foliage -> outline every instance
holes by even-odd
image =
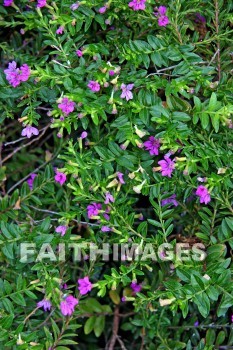
[[[233,297],[232,281],[233,215],[232,173],[233,161],[232,115],[233,111],[232,84],[232,5],[230,1],[173,0],[161,2],[147,0],[145,10],[134,11],[127,0],[110,0],[105,4],[96,0],[87,0],[74,4],[70,0],[50,1],[43,8],[34,2],[16,1],[10,6],[0,6],[1,39],[0,102],[1,109],[0,164],[0,215],[1,225],[0,248],[1,269],[0,290],[0,345],[2,349],[91,349],[154,349],[191,350],[231,349],[233,345],[232,315]],[[15,87],[11,86],[4,72],[12,61],[17,62],[17,67],[27,64],[30,68],[30,76]],[[206,253],[205,260],[182,259],[176,250],[180,243],[186,244],[182,257],[194,255],[193,245],[202,244]],[[135,245],[138,251],[147,247],[138,258],[114,259],[114,244],[123,246],[123,255]],[[80,301],[70,316],[63,316],[60,305],[68,295],[72,295]],[[110,247],[109,260],[105,259],[99,251],[96,260],[90,259],[90,248],[93,244],[100,249]],[[91,291],[82,296],[76,281],[88,276],[92,284]],[[169,25],[159,25],[155,7],[166,6]],[[167,157],[175,163],[170,176],[164,175],[162,163]],[[30,126],[37,128],[40,133],[29,138],[21,136],[22,130]],[[158,154],[146,145],[151,136],[160,141]],[[22,254],[23,243],[31,244],[36,252],[28,254],[28,261]],[[45,311],[36,304],[45,298],[51,302],[51,310]],[[81,246],[81,259],[75,262],[73,244]],[[204,186],[211,200],[196,193],[200,186]],[[75,107],[65,111],[64,98],[75,103]],[[92,203],[100,204],[94,215],[90,214]],[[52,249],[53,257],[41,259],[37,253],[50,254]],[[131,283],[136,281],[141,291],[135,292]],[[63,184],[57,177],[58,172],[65,175]],[[61,225],[65,231],[64,235],[55,230]],[[89,88],[90,81],[99,83],[93,88]],[[172,256],[170,260],[163,259],[169,252]],[[60,253],[65,246],[65,257]],[[108,194],[114,198],[107,200]]]

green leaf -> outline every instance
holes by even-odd
[[[101,315],[102,316],[96,317],[96,318],[94,326],[94,332],[96,337],[99,337],[102,333],[104,329],[105,325],[105,316]]]
[[[92,316],[85,322],[84,329],[84,333],[87,335],[92,332],[95,324],[96,318],[96,316]]]

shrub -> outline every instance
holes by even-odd
[[[0,8],[2,29],[1,42],[0,101],[1,105],[0,172],[1,264],[0,295],[0,344],[3,349],[120,349],[230,349],[233,345],[231,308],[233,304],[232,271],[233,224],[232,163],[232,3],[227,1],[172,0],[163,2],[148,0],[110,0],[106,3],[95,0],[87,0],[74,3],[68,0],[30,2],[5,0]]]

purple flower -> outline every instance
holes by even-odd
[[[231,321],[233,324],[233,315],[231,315]]]
[[[59,35],[63,34],[64,28],[64,26],[60,26],[56,31],[56,34],[60,34]]]
[[[99,8],[98,12],[102,14],[106,12],[107,7],[106,6],[102,6],[104,7]]]
[[[122,84],[121,87],[122,92],[120,96],[121,98],[125,98],[127,101],[131,99],[133,99],[133,95],[131,91],[129,90],[132,90],[134,86],[134,84],[127,84],[129,85]]]
[[[134,280],[130,285],[130,286],[134,293],[136,293],[140,292],[142,288],[141,285],[142,284],[137,284]]]
[[[102,226],[101,229],[102,232],[108,232],[113,230],[109,227],[107,226]]]
[[[196,327],[199,325],[199,321],[197,320],[194,324],[195,328]]]
[[[166,26],[170,23],[168,17],[166,16],[160,16],[158,20],[158,25],[161,26]]]
[[[123,176],[124,174],[120,172],[117,172],[117,176],[119,180],[119,181],[121,184],[125,184],[125,182],[123,178]]]
[[[37,136],[39,134],[39,130],[37,128],[33,127],[30,125],[26,126],[23,130],[22,129],[21,136],[27,136],[27,138],[31,138],[32,134],[33,135]]]
[[[199,22],[206,23],[206,21],[205,17],[200,14],[201,13],[196,13],[195,18],[196,16],[195,21],[197,23]]]
[[[91,282],[89,281],[89,277],[87,276],[82,279],[78,279],[78,286],[79,284],[78,288],[80,292],[81,295],[85,295],[86,294],[90,291],[91,291],[91,290],[93,286]]]
[[[99,210],[103,209],[102,208],[102,205],[99,203],[95,203],[95,202],[87,206],[87,214],[89,219],[90,219],[94,216],[97,216],[99,214]]]
[[[154,136],[150,136],[148,140],[145,142],[144,143],[144,147],[145,145],[147,152],[148,150],[151,155],[158,155],[159,153],[159,151],[160,143],[158,139],[154,139],[156,138]]]
[[[65,98],[63,98],[61,103],[59,104],[58,105],[59,109],[61,109],[64,114],[67,115],[72,112],[74,111],[75,105],[75,101],[74,103],[71,99],[70,101],[66,96]]]
[[[83,55],[83,54],[82,50],[78,49],[76,52],[76,53],[78,57],[82,57]]]
[[[104,202],[105,204],[109,204],[111,201],[113,204],[114,200],[114,198],[108,191],[105,196],[105,201]]]
[[[73,4],[70,6],[70,9],[74,11],[74,10],[78,9],[78,8],[80,5],[80,3],[78,2]]]
[[[6,78],[10,84],[14,87],[15,87],[21,84],[20,83],[25,81],[28,80],[28,79],[30,75],[30,69],[27,64],[24,64],[19,68],[18,69],[15,61],[13,61],[8,65],[8,69],[5,69],[4,72],[6,74]]]
[[[71,296],[67,296],[65,300],[60,303],[60,307],[61,313],[65,316],[71,316],[74,311],[76,305],[78,304],[78,300],[72,296],[70,295]]]
[[[59,184],[62,185],[65,183],[66,179],[67,179],[65,174],[56,170],[56,174],[54,178],[57,183],[61,183]]]
[[[62,226],[58,226],[55,230],[55,232],[60,233],[61,233],[61,236],[64,236],[68,228],[67,226],[61,225]]]
[[[158,163],[161,167],[162,176],[166,176],[171,177],[172,171],[174,170],[175,166],[175,162],[170,159],[168,155],[165,155],[164,158],[165,159],[158,162]]]
[[[200,203],[203,203],[208,204],[211,200],[211,198],[208,190],[205,186],[202,185],[198,186],[198,187],[195,193],[195,194],[200,197]]]
[[[113,76],[115,74],[114,70],[110,70],[109,72],[109,76]]]
[[[4,1],[3,5],[7,7],[8,7],[9,5],[10,7],[13,2],[13,0],[4,0]]]
[[[161,206],[165,206],[167,204],[173,204],[174,206],[178,206],[178,203],[175,198],[176,198],[176,194],[175,194],[171,195],[171,196],[167,198],[162,200],[161,202]]]
[[[167,9],[166,6],[159,6],[158,8],[158,12],[161,16],[166,14]]]
[[[85,139],[88,135],[89,134],[85,131],[83,131],[80,136],[81,139]]]
[[[52,305],[50,301],[46,299],[43,299],[43,300],[37,303],[37,307],[42,308],[43,306],[44,310],[45,311],[50,311]]]
[[[31,191],[33,188],[33,184],[34,180],[37,175],[38,174],[32,173],[30,177],[27,181],[28,184]]]
[[[37,8],[41,8],[45,6],[46,6],[46,4],[47,0],[37,0]]]
[[[27,81],[30,75],[30,69],[28,65],[27,64],[23,64],[20,68],[20,80],[24,82]]]
[[[141,10],[145,10],[145,4],[146,0],[132,0],[128,5],[130,8],[131,6],[133,10],[136,11]]]
[[[88,84],[88,88],[89,87],[91,91],[96,92],[98,92],[100,89],[100,84],[96,81],[90,80]]]

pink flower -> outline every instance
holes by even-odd
[[[98,92],[100,89],[100,84],[96,81],[90,80],[88,84],[88,88],[89,87],[91,91],[96,92]]]
[[[170,23],[168,17],[166,16],[160,16],[158,20],[158,25],[161,26],[166,26]]]
[[[46,299],[43,299],[43,300],[37,303],[37,307],[42,308],[43,306],[44,310],[45,311],[50,311],[52,305],[50,301]]]
[[[67,296],[65,300],[60,303],[60,307],[61,313],[65,316],[71,316],[74,311],[75,307],[78,303],[78,299],[77,299],[70,295],[71,296]]]
[[[142,284],[137,284],[134,280],[130,285],[130,286],[134,293],[136,293],[140,292],[142,288],[141,285]]]
[[[48,0],[37,0],[37,8],[41,8],[45,6],[46,6],[46,1]]]
[[[71,99],[70,101],[66,96],[65,98],[63,98],[61,103],[59,104],[58,105],[59,109],[61,109],[64,114],[67,115],[72,112],[74,111],[75,105],[75,101],[74,103]]]
[[[145,146],[147,151],[149,151],[150,155],[158,155],[159,153],[159,151],[160,143],[158,139],[157,138],[156,140],[154,136],[150,136],[148,140],[145,143],[144,141],[144,146]]]
[[[203,203],[208,204],[211,200],[211,198],[208,190],[205,186],[202,185],[198,186],[198,187],[195,193],[195,194],[200,197],[200,203]]]
[[[113,204],[114,200],[114,198],[108,191],[105,196],[105,201],[104,202],[105,204],[109,204],[111,201]]]
[[[81,139],[85,139],[88,135],[89,134],[85,131],[83,131],[80,136]]]
[[[158,162],[158,163],[161,167],[162,176],[166,176],[171,177],[172,171],[174,170],[175,166],[175,162],[170,159],[168,155],[165,155],[164,158],[165,159]]]
[[[57,183],[60,183],[60,185],[63,185],[65,182],[67,178],[65,174],[56,170],[56,174],[54,178]]]
[[[7,7],[8,7],[9,5],[10,7],[13,2],[13,0],[4,0],[4,1],[3,5]]]
[[[112,70],[109,71],[109,76],[112,76],[116,73]]]
[[[74,10],[78,9],[78,8],[80,5],[80,3],[78,2],[73,4],[70,6],[70,9],[74,11]]]
[[[18,69],[15,61],[13,61],[8,65],[8,69],[5,69],[4,72],[6,74],[6,78],[10,84],[14,87],[15,87],[21,84],[20,83],[25,81],[28,80],[28,79],[30,75],[30,68],[26,65],[28,64],[24,64],[19,68]]]
[[[55,230],[55,232],[60,233],[61,233],[61,236],[64,236],[68,228],[67,226],[61,225],[62,226],[58,226]]]
[[[76,52],[76,53],[78,57],[82,57],[83,55],[83,54],[82,50],[78,49]]]
[[[32,173],[30,177],[27,181],[28,184],[31,191],[33,188],[33,184],[34,180],[37,175],[38,174]]]
[[[131,91],[129,90],[132,90],[134,86],[134,84],[127,84],[129,85],[122,84],[121,86],[122,94],[120,96],[121,98],[125,98],[127,101],[131,99],[133,99],[133,95]]]
[[[102,232],[108,232],[113,230],[109,227],[107,226],[102,226],[101,229]]]
[[[91,282],[89,281],[89,277],[87,276],[82,279],[79,279],[78,282],[78,286],[79,284],[78,288],[80,292],[81,295],[85,295],[86,294],[90,291],[91,291],[91,290],[93,286]]]
[[[104,7],[99,8],[98,12],[102,14],[106,12],[107,7],[106,6],[102,6]]]
[[[87,206],[87,214],[89,219],[90,219],[94,216],[97,216],[99,214],[99,210],[103,209],[102,208],[102,205],[99,203],[95,203],[95,202]]]
[[[175,198],[176,198],[176,194],[175,194],[171,195],[171,196],[167,198],[162,200],[161,202],[161,206],[165,206],[167,204],[173,204],[174,206],[178,206],[178,203]]]
[[[145,10],[145,6],[146,0],[132,0],[128,5],[130,8],[131,6],[133,10],[136,11],[141,10]]]
[[[21,136],[27,136],[27,138],[31,138],[32,134],[33,135],[37,136],[39,134],[39,130],[37,128],[33,127],[30,125],[26,126],[23,130],[22,129]]]
[[[64,28],[64,26],[60,26],[56,31],[56,34],[60,34],[59,35],[63,34]]]
[[[158,11],[161,16],[166,14],[167,9],[166,6],[159,6]]]
[[[117,176],[119,180],[119,181],[121,184],[125,184],[125,182],[123,178],[123,176],[124,174],[120,172],[117,172]]]

